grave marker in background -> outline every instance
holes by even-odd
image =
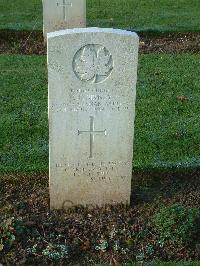
[[[74,28],[79,28],[86,27],[86,0],[43,0],[43,28],[44,38],[46,39],[47,34],[48,32],[52,32],[63,29]]]
[[[64,208],[80,204],[103,205],[107,203],[113,204],[121,202],[125,203],[130,201],[132,170],[135,105],[137,70],[138,44],[138,36],[134,33],[121,30],[92,28],[83,29],[65,30],[48,34],[48,71],[49,93],[49,116],[50,138],[50,200],[52,208]]]

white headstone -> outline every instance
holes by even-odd
[[[57,31],[63,29],[79,28],[86,27],[86,0],[43,0],[43,29],[44,37],[46,40],[47,33]]]
[[[52,208],[64,208],[76,205],[100,205],[118,203],[129,203],[131,190],[134,127],[138,47],[139,39],[135,33],[120,30],[92,28],[60,31],[48,34],[48,71],[49,93],[49,116],[50,138],[50,204]]]

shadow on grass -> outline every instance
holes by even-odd
[[[132,186],[131,203],[134,205],[143,202],[151,202],[155,199],[161,197],[167,200],[168,199],[176,196],[177,195],[193,193],[197,192],[198,193],[200,189],[200,168],[193,169],[182,169],[162,170],[156,170],[158,169],[150,170],[143,170],[143,171],[136,169],[133,170]]]

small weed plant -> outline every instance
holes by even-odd
[[[57,261],[61,260],[66,259],[69,257],[69,248],[67,245],[63,244],[58,244],[48,243],[48,245],[41,251],[39,245],[40,244],[35,244],[32,248],[28,248],[28,253],[33,255],[37,255],[40,253],[42,253],[38,256],[42,256],[42,255],[49,259],[53,261]]]
[[[5,248],[10,248],[15,240],[15,234],[14,221],[14,217],[7,219],[0,223],[0,252]]]
[[[16,219],[13,217],[9,217],[11,218],[4,219],[4,220],[0,222],[0,252],[4,250],[5,249],[10,249],[17,237],[24,234],[26,230],[22,220],[20,219]]]
[[[189,208],[178,204],[176,204],[169,207],[164,207],[160,209],[159,213],[156,214],[154,218],[154,222],[156,229],[159,233],[161,241],[169,241],[175,244],[182,243],[188,243],[192,241],[195,235],[199,233],[200,229],[199,227],[200,217],[200,209]]]

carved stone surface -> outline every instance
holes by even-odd
[[[79,28],[86,27],[86,0],[43,0],[43,30],[44,38],[46,41],[47,33],[70,28]]]
[[[112,56],[108,50],[104,47],[100,45],[94,44],[89,44],[85,46],[78,50],[74,57],[73,62],[73,68],[76,75],[80,80],[85,81],[90,81],[94,83],[97,83],[103,81],[111,74],[113,67],[113,61]]]
[[[60,31],[48,34],[48,69],[49,91],[49,118],[50,140],[50,200],[51,208],[67,208],[77,204],[88,205],[103,205],[109,203],[130,203],[133,150],[133,141],[137,71],[138,37],[135,33],[119,30],[91,28]]]

